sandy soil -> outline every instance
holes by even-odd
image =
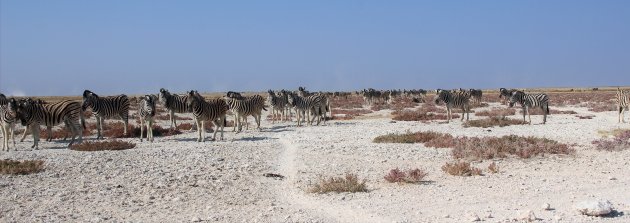
[[[618,124],[615,112],[593,113],[577,106],[553,109],[577,111],[580,115],[593,114],[595,118],[581,120],[573,115],[551,115],[547,125],[536,125],[542,121],[542,116],[532,116],[534,125],[484,129],[480,128],[463,128],[459,119],[449,123],[392,122],[386,109],[355,120],[328,122],[325,126],[295,127],[289,122],[272,124],[263,120],[263,131],[249,130],[238,134],[227,132],[224,141],[197,143],[193,132],[166,138],[156,137],[155,143],[141,142],[136,139],[124,139],[138,144],[135,149],[122,151],[78,152],[63,148],[67,142],[41,142],[39,151],[31,151],[32,137],[18,144],[18,151],[0,153],[0,159],[41,159],[46,161],[45,171],[37,174],[21,176],[0,175],[0,222],[187,222],[191,221],[248,222],[472,222],[471,215],[476,214],[485,222],[509,222],[527,210],[532,210],[540,222],[630,222],[630,174],[628,170],[630,150],[619,152],[604,152],[595,150],[590,142],[601,137],[596,131],[629,128],[630,124]],[[450,176],[439,169],[444,163],[453,160],[448,149],[427,148],[421,144],[372,144],[373,137],[389,133],[401,133],[407,131],[431,130],[461,136],[499,136],[511,134],[544,137],[575,145],[576,156],[547,156],[525,160],[514,158],[494,160],[500,168],[500,173],[471,177]],[[313,194],[304,191],[323,176],[338,176],[354,172],[369,185],[368,193]],[[602,218],[579,215],[573,208],[576,203],[594,199],[606,199],[611,201],[618,212],[616,217]],[[396,167],[425,169],[429,174],[423,184],[391,184],[382,179],[386,172]],[[282,179],[264,177],[263,173],[276,173],[287,177]],[[492,160],[473,164],[485,169]],[[543,203],[551,203],[552,211],[542,210]]]

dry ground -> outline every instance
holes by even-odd
[[[0,159],[40,159],[45,161],[45,171],[30,175],[0,175],[0,222],[114,222],[127,221],[160,222],[213,221],[228,222],[469,222],[473,212],[487,222],[508,222],[525,210],[533,210],[540,222],[630,222],[630,174],[628,170],[630,151],[610,152],[595,150],[590,141],[601,138],[597,131],[630,128],[630,124],[618,124],[616,112],[590,112],[588,108],[570,105],[553,109],[575,111],[580,115],[594,115],[593,119],[581,119],[571,114],[555,114],[548,117],[548,125],[540,125],[543,116],[532,116],[533,125],[522,125],[488,128],[464,128],[458,119],[448,124],[440,122],[392,121],[389,108],[360,116],[352,120],[333,120],[322,126],[295,128],[293,122],[271,124],[263,119],[263,131],[250,130],[237,134],[227,131],[223,141],[195,142],[196,133],[185,130],[180,136],[156,137],[155,143],[141,142],[137,139],[123,139],[137,144],[135,149],[116,151],[82,152],[65,149],[66,141],[40,142],[40,151],[31,151],[32,137],[17,145],[18,151],[0,152]],[[440,169],[444,163],[454,161],[449,149],[428,148],[420,144],[384,144],[371,142],[375,137],[386,134],[431,130],[461,136],[501,136],[510,134],[543,137],[574,145],[576,156],[548,156],[524,160],[513,158],[473,163],[473,166],[485,169],[491,162],[496,162],[500,173],[469,177],[450,176]],[[351,172],[368,181],[368,193],[313,194],[305,192],[322,177],[341,176]],[[592,199],[609,199],[619,212],[615,217],[597,218],[578,215],[572,207],[575,203]],[[403,169],[420,168],[429,173],[421,184],[394,184],[383,180],[388,171],[397,167]],[[287,177],[282,179],[264,177],[264,173],[275,173]],[[474,110],[492,109],[504,106],[494,102],[488,107]],[[541,206],[545,203],[551,204],[552,210],[544,211]],[[471,114],[471,119],[485,118]],[[160,125],[167,126],[167,121],[160,121]],[[518,112],[512,118],[522,118]]]

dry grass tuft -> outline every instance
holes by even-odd
[[[498,173],[499,171],[499,167],[495,164],[497,163],[493,162],[488,166],[488,171],[494,174],[494,173]]]
[[[0,174],[23,175],[41,172],[44,168],[43,169],[44,161],[42,160],[30,160],[18,161],[7,159],[3,160],[0,160]]]
[[[345,177],[337,177],[323,178],[315,185],[311,187],[308,191],[311,193],[321,193],[319,194],[325,193],[336,192],[334,193],[348,192],[352,193],[359,192],[368,192],[366,185],[365,180],[361,181],[358,179],[357,175],[353,174],[346,174]]]
[[[429,103],[424,103],[421,107],[414,110],[404,110],[404,109],[392,111],[393,120],[402,121],[421,121],[442,120],[447,120],[446,109],[439,107],[435,106],[435,104]],[[460,118],[460,114],[454,113],[458,111],[455,109],[452,115],[452,119]]]
[[[594,115],[576,115],[575,117],[579,118],[580,119],[591,119],[595,117]]]
[[[448,134],[429,131],[430,132],[418,132],[414,133],[408,132],[404,134],[390,134],[376,137],[372,142],[379,143],[424,143],[427,147],[445,148],[449,148],[454,146],[454,139],[452,135]]]
[[[612,134],[613,138],[611,139],[601,139],[592,141],[592,145],[593,144],[597,150],[604,151],[622,151],[630,148],[630,130],[613,130],[607,134]]]
[[[469,120],[468,122],[464,122],[462,125],[467,128],[470,127],[478,127],[485,128],[497,126],[502,127],[513,125],[521,125],[528,124],[528,122],[523,121],[519,119],[511,119],[504,117],[494,116],[485,119]]]
[[[347,97],[329,97],[329,102],[332,108],[347,109],[352,109],[363,108],[364,101],[362,97],[357,95],[350,95]]]
[[[71,150],[82,151],[92,151],[115,150],[123,150],[130,149],[135,147],[135,145],[136,144],[118,140],[114,140],[110,141],[100,141],[96,142],[86,141],[82,143],[78,144],[75,144],[70,147]]]
[[[516,110],[512,108],[499,108],[501,109],[496,109],[480,111],[476,112],[475,113],[476,116],[481,116],[500,117],[514,115],[516,114]]]
[[[387,181],[391,183],[417,183],[421,182],[424,177],[428,175],[427,173],[422,170],[418,169],[417,168],[412,170],[410,169],[404,172],[396,168],[396,169],[389,170],[391,171],[383,178]]]
[[[362,115],[372,113],[372,111],[371,110],[363,109],[334,109],[333,108],[332,113],[334,116],[333,120],[334,119],[349,120]],[[339,116],[342,115],[344,116]]]
[[[469,162],[462,161],[460,162],[448,163],[448,162],[441,167],[442,170],[447,173],[454,176],[469,176],[482,175],[482,173],[481,169],[474,167],[473,168]]]

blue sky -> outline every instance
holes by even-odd
[[[598,86],[630,85],[630,1],[348,1],[161,1],[157,0],[61,1],[0,0],[0,92],[11,95],[80,95],[85,88],[103,94],[127,94],[156,93],[161,86],[177,92],[193,89],[206,92],[234,90],[241,91],[256,91],[304,86],[311,90],[351,90],[371,87],[380,89],[403,88],[466,88]]]

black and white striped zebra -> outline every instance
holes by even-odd
[[[618,88],[616,94],[617,112],[618,110],[619,123],[625,123],[624,116],[624,111],[625,111],[629,110],[630,104],[630,92],[627,92]]]
[[[116,96],[100,97],[96,94],[86,89],[83,94],[83,99],[82,110],[85,111],[88,107],[91,108],[93,113],[96,118],[97,122],[97,139],[103,139],[102,135],[104,120],[110,118],[119,117],[124,123],[124,135],[127,135],[127,131],[129,112],[130,103],[128,97],[124,94]]]
[[[260,130],[260,124],[261,120],[262,110],[266,111],[265,106],[265,100],[261,95],[256,95],[249,97],[236,96],[232,94],[228,94],[223,98],[230,108],[235,116],[235,126],[239,128],[237,132],[242,132],[242,121],[247,122],[247,116],[253,116],[257,125],[257,129]]]
[[[206,136],[202,137],[202,131],[205,135],[204,121],[212,121],[216,129],[215,130],[213,136],[213,140],[217,139],[216,138],[216,134],[220,127],[221,134],[220,139],[223,140],[223,130],[226,123],[226,115],[229,107],[225,101],[221,99],[211,99],[210,101],[206,101],[197,91],[190,91],[186,94],[188,95],[187,104],[190,107],[196,122],[198,134],[198,138],[197,141],[200,142],[205,141],[205,137]]]
[[[509,107],[513,107],[516,102],[521,105],[523,109],[523,121],[525,121],[525,116],[527,115],[529,119],[529,124],[531,124],[531,116],[529,113],[529,108],[541,108],[544,114],[543,119],[543,124],[545,124],[547,115],[550,113],[549,108],[549,99],[547,95],[543,93],[535,94],[527,94],[518,90],[511,93],[509,100]]]
[[[15,108],[9,103],[9,99],[6,98],[4,94],[0,94],[0,130],[3,136],[3,150],[9,151],[10,147],[9,146],[9,140],[12,139],[13,141],[13,145],[15,148],[15,142],[14,131],[16,119]]]
[[[51,131],[52,127],[63,122],[70,130],[72,134],[71,141],[68,146],[69,148],[74,142],[77,135],[79,143],[82,142],[82,132],[85,127],[84,119],[80,103],[72,101],[66,100],[54,103],[45,104],[39,103],[31,98],[27,98],[18,102],[14,100],[10,101],[11,105],[16,107],[16,116],[24,126],[29,126],[35,142],[31,148],[38,149],[39,135],[39,125],[46,125],[49,137],[51,137]]]
[[[270,104],[272,113],[272,123],[275,123],[277,115],[278,116],[279,116],[280,121],[285,121],[287,117],[286,118],[285,107],[286,107],[288,102],[282,97],[278,95],[271,90],[268,90],[267,101]]]
[[[481,89],[472,89],[472,88],[467,91],[469,92],[471,96],[472,102],[478,105],[481,104],[482,100],[483,93]]]
[[[504,101],[503,103],[507,104],[509,103],[509,99],[511,96],[513,92],[517,91],[517,89],[509,89],[509,90],[505,88],[500,88],[499,91],[499,97],[500,99],[504,99]]]
[[[324,95],[317,94],[306,97],[304,97],[294,94],[290,94],[288,100],[289,105],[293,107],[296,111],[297,115],[297,126],[301,126],[301,116],[306,116],[306,120],[308,125],[312,125],[312,122],[315,116],[311,120],[310,115],[312,109],[321,109],[321,104],[326,102]]]
[[[143,137],[143,128],[146,123],[147,134],[146,135],[148,141],[153,142],[154,138],[153,137],[153,118],[155,115],[156,109],[155,107],[156,99],[150,95],[146,95],[140,99],[138,106],[138,114],[140,121],[140,139],[142,143]]]
[[[448,122],[452,119],[452,108],[458,108],[462,109],[462,113],[461,122],[464,118],[464,113],[466,114],[466,118],[467,122],[469,119],[470,105],[469,106],[470,99],[470,95],[464,92],[457,92],[453,93],[449,90],[437,89],[436,92],[436,96],[434,100],[435,104],[439,104],[440,102],[444,102],[446,106],[447,110],[447,114]]]
[[[165,107],[169,114],[170,128],[177,127],[175,113],[190,113],[191,111],[187,104],[188,95],[182,95],[172,94],[167,90],[161,87],[159,97],[159,101],[161,105]]]

